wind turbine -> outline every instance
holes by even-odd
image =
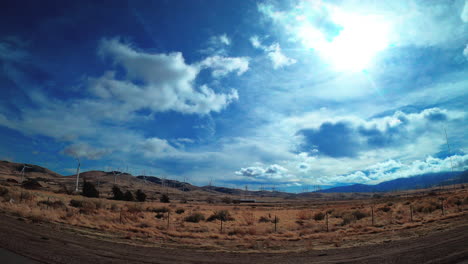
[[[119,172],[117,175],[117,172],[114,170],[112,171],[114,175],[114,185],[116,185],[116,179],[118,174],[119,176],[121,173],[120,172],[120,168],[119,170],[118,168]]]
[[[27,167],[24,163],[22,170],[21,171],[21,184],[23,182],[24,178],[24,173],[26,168],[33,168],[28,166]]]
[[[77,170],[76,183],[75,192],[78,192],[79,184],[79,180],[80,166],[80,164],[81,166],[80,161],[78,157],[76,158],[78,162]]]

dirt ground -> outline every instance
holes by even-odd
[[[324,250],[314,250],[298,253],[238,253],[203,251],[188,249],[178,249],[140,245],[133,245],[123,241],[104,241],[81,235],[65,226],[48,223],[31,223],[24,219],[0,214],[0,247],[33,260],[44,263],[269,263],[411,263],[468,263],[468,216],[464,215],[457,219],[451,219],[459,222],[459,226],[449,230],[437,230],[430,235],[398,241],[385,241],[381,244],[360,247]],[[2,259],[0,254],[0,262],[5,263]]]

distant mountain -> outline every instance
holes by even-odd
[[[336,187],[328,189],[322,190],[319,192],[328,193],[335,193],[358,192],[385,192],[401,190],[405,190],[427,188],[434,186],[468,182],[468,170],[463,172],[452,172],[430,173],[411,177],[394,179],[394,180],[387,181],[374,185],[356,184],[345,186]]]

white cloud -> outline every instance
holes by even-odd
[[[90,79],[90,91],[95,95],[107,100],[118,100],[122,103],[127,104],[130,109],[136,110],[146,108],[159,112],[172,110],[184,113],[191,113],[206,114],[212,111],[219,111],[238,98],[237,91],[233,90],[228,94],[217,94],[205,84],[197,89],[193,85],[200,70],[198,65],[192,65],[186,64],[181,53],[177,52],[166,54],[153,54],[137,51],[115,39],[102,41],[99,52],[103,57],[108,57],[116,64],[123,66],[128,77],[123,80],[117,79],[114,72],[109,72],[99,78]],[[229,58],[215,57],[200,63],[206,67],[215,67],[213,75],[220,76],[236,69],[240,75],[249,68],[243,58]]]
[[[259,11],[274,22],[281,26],[290,39],[304,44],[310,48],[321,50],[332,40],[336,31],[341,28],[341,32],[346,32],[346,28],[358,26],[352,30],[355,32],[363,28],[372,29],[371,36],[367,41],[375,41],[377,35],[386,30],[385,37],[389,43],[399,46],[440,46],[449,48],[463,40],[467,33],[467,28],[460,22],[460,17],[452,15],[459,13],[462,6],[461,1],[442,1],[427,3],[423,1],[415,1],[402,0],[400,1],[388,1],[376,3],[372,1],[362,1],[358,3],[353,1],[343,2],[337,5],[323,1],[315,1],[313,5],[305,1],[301,1],[290,10],[282,10],[271,4],[259,4]],[[464,22],[466,18],[466,4],[460,16]],[[355,25],[357,18],[375,23],[359,23]],[[378,24],[380,28],[372,27]],[[313,19],[318,16],[322,19]]]
[[[238,77],[239,76],[246,72],[249,68],[249,58],[245,57],[231,57],[213,56],[205,59],[199,63],[201,68],[212,68],[212,76],[215,78],[222,77],[232,72],[237,72]]]
[[[460,15],[461,20],[466,23],[468,23],[468,1],[465,0],[465,3],[462,11]]]
[[[64,149],[63,152],[64,154],[77,158],[85,158],[93,160],[101,158],[104,155],[108,153],[108,151],[104,149],[99,149],[92,147],[86,143],[78,143],[69,146]]]
[[[280,46],[278,43],[273,43],[272,45],[268,46],[263,46],[258,36],[253,36],[249,39],[251,43],[254,48],[260,49],[266,52],[273,65],[273,68],[276,69],[291,65],[296,63],[298,61],[296,60],[288,57],[282,53]]]
[[[441,159],[429,156],[424,160],[416,160],[410,163],[406,164],[399,161],[390,160],[372,165],[368,167],[363,171],[360,170],[352,173],[328,178],[327,181],[334,183],[355,183],[374,184],[399,178],[404,178],[423,174],[439,172],[451,171],[453,163],[454,171],[462,171],[468,169],[468,155],[454,155],[454,156]]]
[[[466,58],[467,57],[468,60],[468,44],[467,44],[463,52],[463,54]]]
[[[281,51],[280,47],[278,43],[275,43],[270,46],[267,50],[268,51],[268,55],[270,58],[273,64],[273,68],[276,69],[291,65],[296,63],[297,61],[284,55]]]
[[[254,166],[242,168],[234,173],[240,176],[251,178],[255,180],[262,181],[289,181],[293,182],[298,180],[294,175],[289,174],[287,169],[277,164],[273,164],[267,167]]]
[[[215,55],[221,55],[225,56],[228,52],[229,47],[232,43],[231,38],[229,38],[227,34],[220,34],[222,35],[211,36],[207,42],[206,45],[207,47],[199,51],[202,53],[205,54],[212,56]]]
[[[252,36],[250,39],[250,41],[253,47],[258,48],[263,48],[263,46],[260,41],[258,37],[259,36]]]
[[[218,36],[219,42],[226,45],[230,45],[231,43],[231,41],[226,34],[221,34],[223,35]]]

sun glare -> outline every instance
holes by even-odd
[[[333,67],[339,71],[348,71],[352,72],[361,71],[367,68],[376,54],[389,46],[388,33],[388,25],[376,17],[367,16],[347,15],[342,14],[334,16],[333,21],[342,27],[338,34],[330,40],[325,39],[324,33],[314,27],[306,21],[297,33],[307,48],[311,48],[315,50]]]

